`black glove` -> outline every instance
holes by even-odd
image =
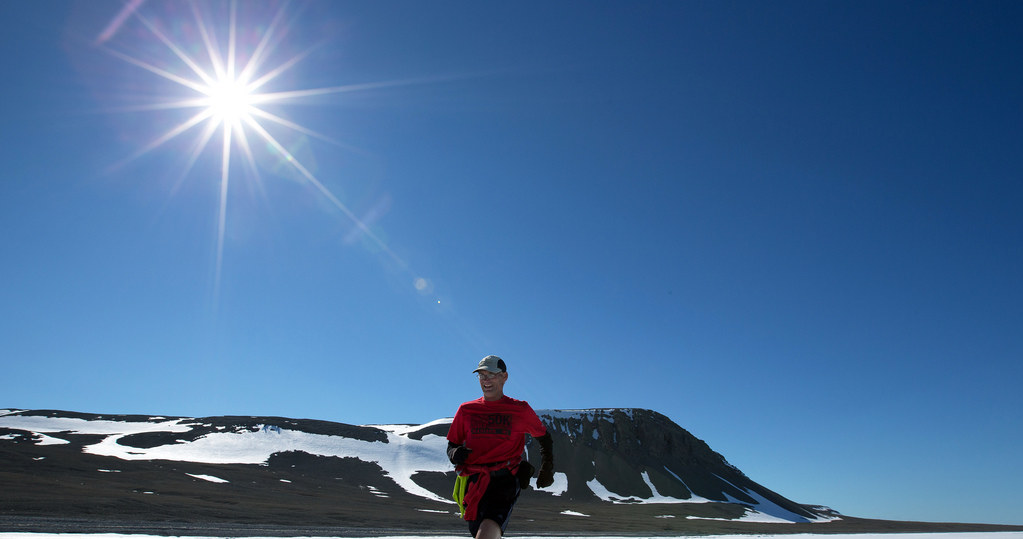
[[[553,484],[553,477],[554,473],[552,445],[553,445],[552,438],[549,432],[536,439],[540,446],[541,460],[541,465],[536,484],[538,488],[545,488]]]
[[[469,454],[472,450],[462,445],[457,445],[449,441],[447,452],[450,461],[457,466],[463,464],[467,461]]]
[[[537,488],[545,488],[551,486],[554,481],[553,461],[548,461],[541,464],[541,467],[536,482]]]
[[[516,474],[520,488],[524,490],[529,488],[530,484],[530,480],[535,470],[533,466],[527,461],[522,461]]]

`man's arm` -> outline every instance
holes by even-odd
[[[536,439],[540,446],[541,462],[540,468],[536,483],[538,488],[544,488],[553,484],[553,443],[551,435],[548,431],[542,436]]]
[[[465,463],[471,450],[464,446],[465,440],[465,420],[461,405],[456,412],[448,431],[447,436],[448,442],[447,455],[452,463],[457,466]]]

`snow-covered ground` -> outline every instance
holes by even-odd
[[[917,533],[895,534],[807,534],[785,535],[709,535],[701,539],[1023,539],[1023,532],[973,532],[971,533]],[[0,533],[0,539],[167,539],[163,537],[143,535],[108,534],[55,534],[33,533]],[[636,539],[635,537],[603,536],[576,536],[568,537],[546,536],[541,537],[509,534],[518,539]],[[466,535],[443,535],[415,536],[415,539],[465,539]],[[408,535],[393,537],[375,537],[371,539],[411,539]],[[281,539],[273,538],[251,537],[238,539]],[[184,537],[180,539],[194,539]],[[658,539],[672,539],[659,537]]]

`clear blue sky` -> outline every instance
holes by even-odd
[[[259,75],[286,65],[259,92],[327,89],[256,105],[291,124],[258,118],[271,143],[250,126],[234,137],[223,200],[222,129],[197,153],[207,121],[154,144],[203,108],[154,107],[200,96],[172,78],[199,79],[181,57],[212,73],[196,14],[184,3],[148,2],[119,22],[125,2],[1,2],[0,253],[0,353],[5,381],[0,406],[175,415],[269,414],[357,423],[424,422],[453,414],[457,404],[479,394],[470,370],[484,354],[501,354],[511,369],[507,392],[540,408],[640,407],[658,410],[711,445],[751,478],[799,502],[829,505],[851,516],[1023,524],[1023,183],[1023,4],[1016,2],[445,2],[319,2],[290,4],[275,25],[278,4],[242,2],[236,14],[238,58],[252,55],[262,31],[274,29]],[[229,5],[203,3],[197,11],[222,54],[227,55]]]

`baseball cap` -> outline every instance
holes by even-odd
[[[494,355],[488,355],[479,362],[477,369],[472,372],[486,371],[494,373],[501,373],[506,372],[506,365],[503,359]]]

